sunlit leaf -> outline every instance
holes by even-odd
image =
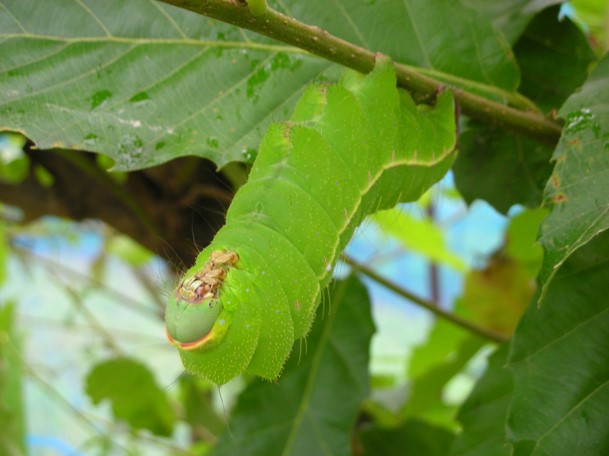
[[[506,335],[510,335],[514,329],[523,312],[526,308],[535,290],[535,282],[529,271],[516,261],[498,254],[492,257],[484,269],[471,271],[466,277],[463,294],[460,300],[464,308],[468,310],[474,320],[484,326]]]
[[[17,352],[20,345],[15,325],[15,307],[13,303],[6,302],[0,305],[0,424],[0,454],[8,456],[18,456],[26,454],[25,441],[25,418],[22,390],[22,377],[23,368],[20,356]]]
[[[544,290],[565,260],[573,253],[609,227],[609,55],[605,55],[581,90],[570,97],[559,112],[567,120],[560,142],[553,155],[555,167],[545,191],[545,203],[552,211],[542,224],[540,240],[545,252],[540,278],[541,284]]]
[[[147,167],[184,155],[207,157],[222,167],[231,161],[248,161],[270,121],[286,117],[306,85],[318,78],[335,78],[339,71],[336,65],[255,34],[151,0],[107,0],[103,2],[68,0],[55,0],[42,8],[32,1],[6,0],[0,1],[0,95],[0,128],[22,131],[42,149],[58,147],[101,152],[115,160],[115,170],[130,170]],[[385,53],[396,60],[514,91],[518,82],[518,70],[511,53],[486,19],[475,12],[449,0],[381,0],[375,2],[344,0],[329,3],[323,0],[300,2],[289,0],[274,5],[282,12],[369,49]]]
[[[428,219],[417,219],[410,215],[398,209],[393,209],[379,212],[367,218],[379,226],[383,233],[397,239],[406,249],[420,254],[426,257],[433,262],[449,266],[459,271],[464,271],[466,268],[464,261],[458,256],[447,248],[442,230]]]

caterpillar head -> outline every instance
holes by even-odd
[[[219,340],[226,331],[226,325],[215,325],[224,307],[220,298],[222,286],[229,270],[237,264],[238,258],[237,253],[221,250],[213,251],[209,259],[201,269],[187,274],[175,291],[167,307],[165,318],[167,339],[182,350],[192,350],[212,345],[215,340]]]

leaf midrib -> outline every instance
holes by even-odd
[[[205,47],[228,48],[255,50],[264,50],[297,54],[312,55],[307,51],[293,46],[269,44],[249,41],[231,41],[209,40],[201,40],[190,38],[159,38],[137,37],[97,36],[63,37],[59,36],[27,33],[0,33],[0,38],[7,39],[29,39],[67,43],[69,44],[74,43],[115,43],[141,45],[148,44],[160,45],[158,44],[201,46]]]
[[[282,456],[288,456],[297,436],[297,432],[302,422],[307,411],[321,364],[321,361],[329,343],[331,329],[333,328],[335,319],[338,312],[338,308],[335,309],[328,317],[330,321],[323,325],[323,331],[318,346],[324,348],[317,351],[312,359],[310,373],[307,380],[294,422],[285,444]],[[334,304],[340,306],[344,299],[346,285],[342,284],[339,292],[335,294]]]

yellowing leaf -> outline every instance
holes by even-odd
[[[464,292],[461,299],[463,306],[471,312],[473,318],[479,323],[504,334],[511,335],[517,323],[532,297],[535,289],[535,283],[528,271],[520,264],[510,259],[500,255],[495,255],[485,269],[472,271],[468,274],[465,283]]]

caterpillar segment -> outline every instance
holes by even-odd
[[[357,227],[367,215],[402,202],[415,200],[447,172],[455,158],[455,119],[452,95],[448,90],[439,95],[434,108],[416,106],[407,94],[398,90],[392,63],[381,58],[373,72],[365,76],[352,71],[347,71],[338,84],[316,84],[305,90],[289,121],[272,124],[265,134],[247,183],[239,189],[228,211],[225,225],[219,230],[211,244],[199,254],[195,264],[185,275],[171,299],[166,312],[167,337],[178,349],[186,368],[219,385],[246,371],[272,381],[279,376],[295,341],[306,336],[313,322],[323,291],[330,280],[336,261]]]

